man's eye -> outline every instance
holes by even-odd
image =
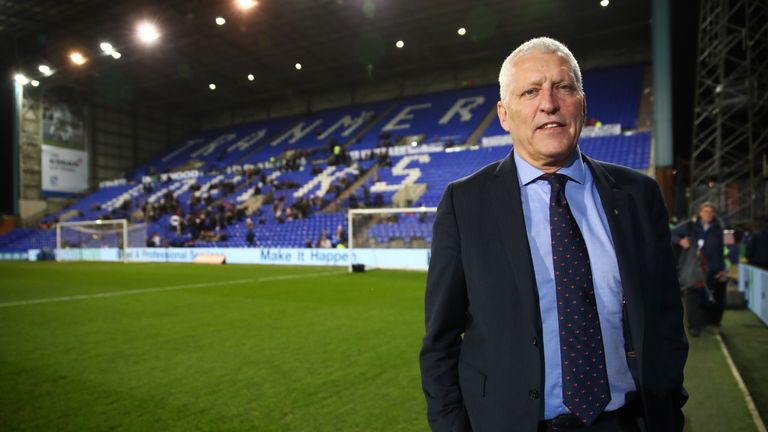
[[[521,94],[524,96],[533,96],[535,95],[537,90],[532,88],[526,90]]]
[[[567,92],[572,92],[574,91],[574,87],[572,85],[568,84],[561,84],[561,85],[557,87],[562,91]]]

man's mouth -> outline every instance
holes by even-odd
[[[551,129],[563,127],[566,126],[562,123],[552,121],[554,122],[547,122],[536,128],[538,129]]]

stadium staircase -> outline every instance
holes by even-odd
[[[349,199],[350,196],[354,194],[374,176],[378,172],[379,164],[377,163],[373,165],[359,178],[346,189],[335,199],[324,208],[321,210],[324,212],[335,212],[343,210],[341,204]]]

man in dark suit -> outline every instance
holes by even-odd
[[[426,293],[426,331],[420,356],[422,383],[427,401],[429,426],[435,431],[682,431],[684,419],[680,409],[688,397],[681,384],[688,347],[683,328],[681,303],[672,254],[667,214],[658,186],[652,179],[629,169],[592,160],[579,152],[578,140],[587,110],[578,63],[565,45],[548,38],[536,38],[518,47],[505,61],[500,72],[501,101],[497,104],[500,123],[512,136],[515,148],[506,158],[448,186],[437,210]]]

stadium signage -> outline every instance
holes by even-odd
[[[193,263],[198,256],[211,255],[220,255],[225,257],[226,263],[231,264],[296,265],[346,267],[353,263],[365,264],[368,268],[386,268],[395,269],[426,270],[429,262],[429,249],[322,249],[300,248],[127,248],[125,260],[130,262],[160,262]],[[83,249],[57,249],[57,259],[61,261],[106,261],[119,262],[125,259],[118,248],[99,248]],[[29,261],[37,261],[39,249],[30,249],[27,254]]]

